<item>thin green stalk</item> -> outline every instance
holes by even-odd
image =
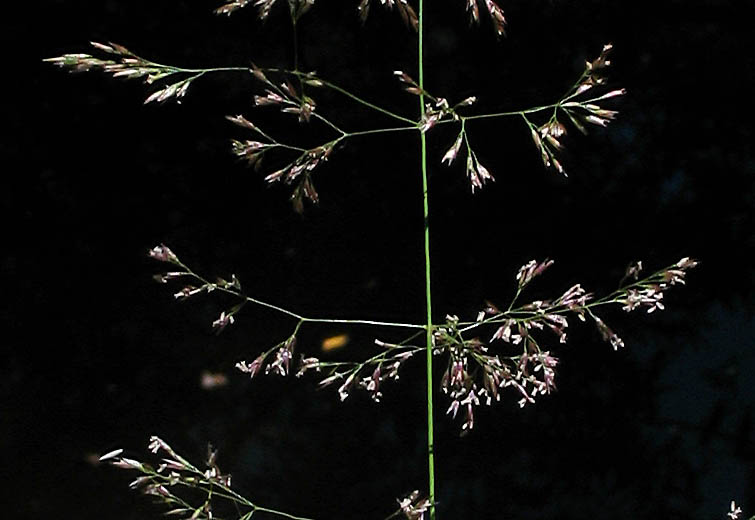
[[[428,467],[428,475],[430,510],[430,520],[436,520],[435,499],[434,437],[433,410],[432,351],[432,336],[433,332],[432,321],[429,225],[429,214],[426,135],[422,131],[420,135],[421,147],[421,162],[423,197],[424,245],[426,304],[426,337],[427,413]],[[423,9],[423,0],[419,0],[418,13],[418,57],[420,98],[420,118],[424,113],[424,80],[423,37],[424,24]]]

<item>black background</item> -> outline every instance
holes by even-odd
[[[299,216],[291,211],[286,187],[268,186],[229,154],[229,139],[247,136],[222,118],[239,112],[279,136],[316,144],[328,129],[250,106],[261,87],[246,74],[220,74],[196,81],[182,104],[141,105],[150,90],[136,81],[116,81],[97,73],[69,75],[40,60],[68,52],[88,52],[86,41],[114,41],[158,62],[189,66],[291,66],[293,44],[283,4],[261,25],[250,7],[229,18],[211,15],[214,1],[129,1],[69,2],[45,0],[12,5],[4,20],[4,172],[0,194],[6,227],[2,259],[4,344],[0,438],[4,453],[5,514],[19,518],[156,518],[161,510],[125,487],[130,476],[93,462],[95,455],[120,447],[141,459],[149,435],[158,434],[198,463],[210,441],[220,449],[220,463],[244,494],[264,505],[321,519],[384,518],[395,508],[395,497],[425,485],[423,368],[419,358],[409,364],[378,406],[359,394],[340,404],[334,391],[315,391],[316,378],[245,378],[231,367],[286,337],[293,322],[248,306],[231,328],[217,338],[209,325],[231,302],[213,294],[179,304],[150,277],[164,267],[145,257],[150,247],[162,242],[207,276],[236,274],[250,294],[307,315],[422,322],[424,310],[421,189],[416,134],[350,140],[314,177],[322,202]],[[479,410],[474,433],[459,439],[459,425],[442,416],[448,402],[438,393],[437,471],[440,518],[721,518],[733,499],[755,512],[755,449],[753,427],[753,171],[752,135],[753,39],[747,2],[708,1],[606,2],[527,1],[501,3],[509,21],[508,37],[497,42],[488,21],[469,29],[463,0],[428,2],[425,81],[429,91],[454,101],[477,94],[480,113],[555,101],[607,41],[615,45],[610,87],[627,87],[627,97],[606,103],[622,111],[617,121],[584,137],[570,130],[564,159],[569,179],[543,169],[524,125],[517,118],[474,123],[468,130],[479,157],[497,182],[472,195],[460,163],[448,168],[438,163],[455,136],[450,124],[429,133],[434,319],[452,313],[471,319],[486,298],[504,304],[513,293],[515,271],[530,258],[555,258],[554,268],[534,285],[530,297],[551,296],[578,281],[596,293],[613,289],[628,263],[639,258],[652,270],[692,255],[702,261],[685,286],[668,293],[668,311],[654,315],[603,313],[628,346],[616,353],[590,327],[574,328],[568,345],[553,348],[561,359],[556,394],[520,411],[513,395],[496,407]],[[418,100],[400,90],[392,70],[416,71],[416,36],[376,3],[365,27],[356,20],[356,2],[318,2],[300,25],[301,66],[412,118]],[[359,359],[370,353],[375,330],[311,326],[303,331],[298,351],[318,356],[322,338],[348,331],[352,342],[337,355]],[[320,111],[354,130],[394,124],[391,120],[353,107],[341,96],[313,91]],[[203,369],[228,374],[229,385],[209,392],[198,384]]]

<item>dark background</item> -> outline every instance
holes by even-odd
[[[314,122],[308,129],[270,109],[251,111],[251,97],[261,89],[245,74],[219,74],[194,83],[182,105],[142,106],[149,89],[135,81],[116,81],[97,73],[69,75],[40,60],[68,52],[87,52],[88,40],[117,42],[154,61],[189,66],[291,66],[292,46],[283,4],[261,25],[250,7],[229,18],[212,16],[213,1],[125,1],[69,2],[47,0],[9,5],[3,24],[5,78],[2,201],[6,229],[2,257],[4,342],[1,438],[6,518],[157,518],[162,510],[126,487],[130,476],[93,462],[98,454],[120,447],[141,459],[149,435],[158,434],[197,463],[211,441],[241,492],[264,505],[321,519],[384,518],[395,508],[394,497],[425,486],[423,367],[419,358],[404,368],[400,382],[386,387],[379,406],[358,394],[340,404],[334,391],[315,391],[316,378],[262,378],[249,381],[231,367],[286,337],[294,323],[250,306],[222,336],[213,336],[210,324],[231,302],[213,294],[176,304],[170,289],[150,279],[164,267],[145,257],[150,247],[162,242],[207,276],[236,274],[250,294],[307,315],[422,322],[424,310],[421,197],[416,135],[350,140],[315,176],[322,203],[299,216],[291,211],[286,187],[269,187],[229,154],[229,139],[247,136],[221,116],[242,113],[277,135],[318,141],[328,131]],[[497,42],[487,19],[470,30],[462,0],[429,4],[426,40],[427,88],[454,101],[475,93],[481,112],[525,107],[557,99],[609,40],[615,47],[609,87],[627,87],[629,95],[612,103],[622,114],[608,129],[592,128],[587,138],[571,129],[563,156],[569,179],[544,169],[520,119],[478,122],[468,128],[479,157],[497,181],[472,196],[460,162],[449,169],[438,162],[456,135],[450,125],[429,133],[431,215],[435,320],[450,312],[470,320],[486,299],[505,304],[513,293],[515,269],[531,258],[555,258],[555,267],[534,285],[530,297],[553,296],[577,281],[596,293],[613,289],[628,263],[641,258],[650,271],[690,255],[702,261],[685,286],[668,293],[668,311],[651,315],[604,312],[604,317],[624,338],[628,348],[616,353],[589,327],[574,327],[568,346],[553,346],[561,362],[556,394],[520,411],[512,394],[498,406],[479,410],[474,433],[459,439],[459,424],[442,417],[448,401],[438,394],[437,472],[440,519],[722,518],[731,499],[755,513],[755,449],[753,427],[753,172],[752,140],[753,36],[748,2],[704,1],[611,2],[505,1],[509,37]],[[417,99],[400,91],[392,70],[416,71],[415,36],[376,3],[364,28],[357,22],[354,2],[319,2],[301,22],[301,66],[412,118]],[[311,326],[303,330],[298,352],[319,356],[322,338],[348,331],[352,342],[336,355],[363,359],[377,330]],[[342,96],[316,92],[319,110],[353,130],[394,123],[349,105]],[[228,374],[228,385],[209,392],[198,384],[203,370]]]

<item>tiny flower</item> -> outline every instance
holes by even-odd
[[[275,360],[266,367],[265,373],[268,374],[272,372],[276,373],[281,376],[287,376],[289,369],[289,364],[292,356],[292,352],[287,342],[287,344],[277,350]]]
[[[678,283],[683,285],[685,283],[684,278],[686,274],[683,270],[669,269],[663,272],[663,277],[664,281],[669,282],[673,285]]]
[[[212,324],[213,329],[215,329],[218,334],[223,331],[226,326],[234,323],[234,318],[232,314],[227,314],[224,310],[219,317],[219,318],[215,320]]]
[[[259,130],[253,123],[249,121],[241,115],[234,116],[226,116],[227,120],[239,126],[252,130],[259,132]]]
[[[167,511],[164,515],[167,516],[172,516],[179,515],[191,512],[191,510],[186,508],[178,508]]]
[[[399,506],[399,510],[407,520],[424,520],[424,513],[430,508],[432,504],[429,499],[419,499],[419,490],[415,490],[403,499],[397,499]]]
[[[453,400],[451,404],[447,410],[446,415],[451,414],[452,418],[455,418],[459,407],[461,403],[457,400]]]
[[[215,14],[221,14],[230,15],[237,10],[242,8],[248,4],[252,2],[252,0],[235,0],[223,5],[215,10]]]
[[[352,372],[343,384],[338,390],[339,396],[341,401],[343,401],[348,397],[350,388],[353,382],[357,372]]]
[[[163,463],[159,467],[157,471],[160,473],[167,469],[176,470],[180,471],[186,469],[185,465],[177,461],[170,459],[163,459]]]
[[[296,377],[300,377],[307,371],[313,369],[319,372],[320,370],[320,362],[318,358],[312,357],[306,357],[302,356],[299,370],[296,374]]]
[[[454,107],[456,108],[460,108],[470,106],[476,102],[477,98],[475,96],[471,96],[466,98],[460,102]]]
[[[677,262],[676,266],[681,269],[685,269],[692,268],[698,265],[697,261],[688,257],[684,257],[678,262]]]
[[[169,273],[159,274],[153,275],[153,279],[159,283],[167,283],[167,281],[183,276],[189,274],[185,272],[167,272]]]
[[[141,470],[144,466],[140,462],[132,459],[124,458],[119,458],[112,462],[113,466],[123,469],[137,469]]]
[[[256,358],[253,362],[248,364],[243,361],[238,362],[235,367],[242,372],[248,373],[252,379],[256,375],[261,368],[264,362],[265,358],[267,354],[263,353]]]
[[[619,348],[623,348],[624,344],[623,340],[604,323],[598,316],[592,315],[592,316],[601,335],[604,340],[610,342],[615,351]]]
[[[445,164],[446,160],[449,167],[455,159],[460,149],[462,142],[463,132],[458,134],[458,136],[451,148],[446,152],[441,162]]]
[[[477,170],[479,177],[481,181],[481,185],[490,180],[494,180],[494,178],[486,168],[477,160]]]
[[[558,359],[552,356],[547,351],[537,356],[537,363],[534,369],[535,372],[543,371],[543,386],[540,393],[550,393],[552,389],[555,389],[555,373],[554,369],[558,363]]]
[[[608,125],[608,119],[603,118],[593,115],[588,115],[584,117],[584,120],[589,123],[604,127]]]
[[[485,182],[489,180],[494,180],[494,178],[486,168],[471,154],[467,157],[467,172],[473,191],[477,188],[482,188]]]
[[[466,417],[465,421],[462,425],[462,431],[467,430],[472,430],[474,426],[474,411],[472,403],[468,402],[466,405]]]
[[[176,255],[165,245],[162,244],[151,249],[148,254],[150,257],[160,261],[173,263],[177,263],[178,259]]]
[[[626,89],[622,88],[620,89],[614,90],[602,95],[597,98],[596,98],[592,101],[597,101],[611,98],[624,95],[627,93]]]
[[[168,489],[162,485],[155,484],[148,487],[143,492],[148,495],[153,495],[167,497],[171,497],[172,495]]]
[[[370,393],[370,397],[376,402],[380,402],[382,394],[379,390],[382,377],[382,368],[380,364],[378,364],[370,376],[362,379],[360,386]]]
[[[158,453],[159,450],[162,449],[169,453],[173,453],[173,451],[167,443],[160,438],[156,436],[151,436],[149,442],[148,449],[153,453]]]
[[[428,109],[422,116],[419,126],[420,132],[425,133],[435,126],[441,118],[442,114],[438,112]]]
[[[528,284],[532,279],[541,274],[555,262],[549,259],[547,259],[538,264],[536,260],[532,260],[522,266],[517,273],[516,278],[520,288],[521,288]]]
[[[129,488],[132,489],[137,489],[142,486],[150,482],[151,478],[147,476],[142,476],[137,478],[130,483],[129,484]]]
[[[100,462],[104,462],[115,458],[119,456],[123,453],[124,449],[117,449],[103,455],[98,459]]]
[[[309,98],[305,97],[305,100],[300,103],[297,107],[291,107],[283,108],[281,112],[288,113],[297,114],[299,117],[299,122],[309,122],[311,115],[315,109],[315,104],[313,100]]]
[[[492,0],[466,0],[467,6],[467,11],[469,12],[470,22],[477,24],[480,19],[478,1],[480,1],[485,7],[492,21],[494,30],[499,38],[504,35],[506,22],[502,9]]]
[[[279,180],[288,174],[291,170],[291,166],[289,165],[272,173],[267,175],[264,179],[266,182],[271,183],[275,182]]]
[[[566,130],[563,124],[562,124],[556,120],[552,120],[539,128],[541,135],[548,136],[556,137],[560,137],[566,134]]]
[[[737,520],[742,512],[741,508],[737,506],[736,507],[735,501],[732,500],[730,506],[730,512],[727,513],[727,516],[729,516],[731,520]]]
[[[344,374],[338,373],[336,373],[332,375],[327,377],[320,381],[319,386],[321,388],[328,386],[337,380],[342,378]]]
[[[117,54],[117,52],[109,45],[102,44],[97,42],[91,41],[90,44],[91,45],[95,48],[101,51],[112,54]]]
[[[380,0],[380,3],[390,9],[396,7],[398,12],[406,26],[416,31],[418,30],[418,18],[416,13],[406,0]],[[370,0],[362,0],[358,7],[359,15],[362,22],[366,21],[369,12]]]
[[[450,385],[460,384],[466,377],[466,373],[464,365],[464,360],[458,359],[453,361],[449,370],[450,376]]]
[[[509,319],[500,327],[496,331],[491,339],[491,341],[498,339],[500,339],[506,342],[510,342],[511,332],[511,326],[515,323],[513,319]]]
[[[184,81],[169,85],[162,89],[156,91],[145,99],[144,104],[147,104],[153,102],[162,102],[172,97],[180,98],[184,95],[190,83],[189,79]]]
[[[414,83],[410,76],[409,76],[405,73],[399,70],[395,70],[394,69],[393,74],[399,78],[399,80],[405,83]]]
[[[625,278],[631,278],[637,280],[639,273],[643,270],[642,261],[637,261],[628,267],[625,273]]]
[[[278,94],[267,89],[267,94],[264,96],[255,95],[254,98],[255,105],[260,106],[274,105],[284,103],[285,99]]]
[[[588,62],[587,66],[588,70],[596,70],[601,69],[605,67],[610,66],[611,62],[608,60],[608,56],[613,47],[610,43],[603,46],[601,53],[598,58],[591,62]]]
[[[201,292],[207,288],[206,286],[197,287],[193,286],[186,286],[178,292],[174,294],[174,299],[185,299],[190,297]]]
[[[499,37],[504,34],[506,21],[504,17],[502,9],[494,2],[491,0],[485,0],[485,4],[488,10],[490,16],[493,23],[494,29],[496,33]]]

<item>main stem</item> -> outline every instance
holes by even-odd
[[[423,198],[424,246],[425,268],[426,316],[426,337],[427,411],[428,465],[428,474],[430,509],[430,520],[436,520],[435,497],[434,445],[433,414],[432,346],[432,333],[431,279],[430,260],[429,224],[428,182],[427,173],[427,156],[426,137],[425,132],[420,132],[421,146],[421,162]],[[418,14],[418,57],[420,98],[420,118],[424,113],[424,74],[423,51],[423,0],[419,0]]]

